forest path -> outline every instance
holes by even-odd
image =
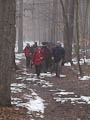
[[[88,81],[80,81],[77,76],[78,76],[73,69],[73,67],[68,67],[64,66],[62,70],[62,74],[60,78],[56,78],[54,73],[52,74],[49,72],[45,73],[41,73],[40,79],[37,78],[35,74],[35,70],[34,67],[31,69],[26,69],[25,64],[25,59],[21,58],[20,63],[18,65],[20,69],[16,71],[16,79],[13,84],[12,82],[12,88],[16,88],[14,89],[12,89],[12,97],[15,98],[11,101],[14,102],[16,101],[17,105],[20,106],[27,108],[27,115],[31,116],[30,117],[29,120],[72,120],[90,120],[90,110],[89,112],[90,106],[90,88],[89,90],[90,82]],[[14,99],[17,97],[19,99]],[[16,89],[16,93],[15,92]]]

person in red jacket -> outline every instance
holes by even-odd
[[[32,60],[35,65],[35,66],[37,77],[39,77],[41,72],[41,66],[43,58],[43,54],[41,48],[39,47],[38,46],[34,52],[32,59]]]
[[[27,42],[27,46],[25,47],[24,51],[26,58],[26,67],[29,67],[30,63],[30,55],[31,57],[30,50],[30,46]]]

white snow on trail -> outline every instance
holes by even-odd
[[[17,65],[20,64],[21,61],[19,60],[15,60],[15,61]]]
[[[39,79],[35,77],[32,78],[28,77],[25,79],[30,82],[34,82],[32,83],[36,82],[36,84],[39,84],[43,87],[47,87],[45,88],[49,87],[53,87],[53,83],[51,83],[48,81]]]
[[[52,74],[48,72],[49,73],[41,73],[40,78],[37,78],[36,74],[34,74],[30,73],[30,74],[25,71],[26,72],[21,73],[27,76],[25,80],[29,82],[34,82],[32,83],[36,82],[36,84],[40,84],[41,86],[45,88],[52,87],[53,87],[53,83],[51,83],[48,81],[44,80],[44,77],[51,77],[56,74],[54,72],[52,76]],[[64,75],[61,76],[64,77]]]
[[[48,72],[46,73],[41,73],[40,76],[43,77],[53,77],[57,74],[54,73],[50,74],[52,73]]]
[[[88,104],[90,104],[90,97],[86,96],[81,96],[81,99],[87,103]]]
[[[89,66],[90,64],[90,59],[86,59],[85,61]]]
[[[45,108],[44,104],[44,100],[38,96],[34,91],[32,94],[33,97],[29,99],[29,102],[27,103],[26,104],[27,109],[30,111],[39,112],[44,113],[44,108]]]
[[[22,103],[22,99],[20,98],[15,98],[11,97],[11,104],[16,104],[17,105],[21,103]]]
[[[71,65],[71,63],[69,62],[67,63],[65,63],[64,66],[70,67]]]
[[[51,82],[45,80],[45,77],[53,77],[57,75],[54,73],[46,72],[48,73],[42,73],[40,74],[40,78],[37,78],[37,75],[32,73],[28,73],[25,71],[21,73],[27,76],[26,80],[30,82],[37,82],[38,85],[39,83],[42,87],[46,88],[49,87],[53,87],[53,83],[49,83]],[[60,76],[61,78],[66,77],[66,75],[62,75],[62,73]]]
[[[64,103],[70,101],[72,103],[76,102],[80,100],[80,98],[61,98],[55,97],[54,100],[55,98],[56,102],[59,102]]]
[[[18,80],[25,78],[26,77],[20,77],[22,76],[15,78]]]
[[[61,79],[62,78],[67,76],[66,75],[60,74]]]
[[[62,104],[66,102],[71,102],[71,104],[90,104],[90,96],[82,96],[78,97],[74,92],[69,92],[65,91],[61,92],[63,91],[59,92],[58,92],[54,94],[54,99],[56,102],[60,102]]]
[[[39,97],[37,93],[33,90],[29,88],[27,88],[26,84],[22,83],[14,83],[12,84],[11,85],[11,92],[14,93],[18,93],[23,92],[21,91],[25,88],[28,89],[28,90],[30,94],[26,93],[27,94],[22,95],[22,99],[21,97],[19,98],[14,97],[16,98],[11,97],[13,98],[11,98],[12,102],[10,103],[15,104],[17,105],[15,106],[19,106],[24,107],[28,110],[28,114],[30,114],[31,116],[32,112],[35,112],[36,116],[35,114],[36,117],[44,118],[44,114],[43,116],[44,113],[45,105],[44,101],[45,102],[41,97]],[[22,77],[17,77],[17,80],[22,79],[24,78]],[[29,78],[32,80],[33,80],[33,78]],[[24,98],[24,102],[23,100]]]
[[[85,64],[86,62],[89,66],[90,64],[90,59],[86,59],[86,57],[84,61],[84,59],[80,59],[80,65],[83,65],[84,63],[85,60]],[[73,58],[72,60],[74,65],[75,63],[75,65],[78,64],[77,58]],[[71,63],[69,62],[68,62],[64,64],[64,66],[71,67]]]
[[[84,58],[85,59],[80,59],[80,63],[81,65],[84,64],[84,60],[85,62],[86,63],[89,65],[90,65],[90,59]]]
[[[79,80],[90,80],[90,76],[82,76],[84,77],[79,77]]]
[[[83,65],[84,63],[84,62],[88,64],[89,66],[90,64],[90,59],[84,58],[85,59],[81,58],[80,61],[80,65]],[[77,59],[78,58],[74,58],[72,59],[73,63],[74,64],[78,64]]]
[[[53,98],[57,101],[56,102],[66,103],[64,102],[69,102],[70,100],[71,104],[77,104],[75,103],[80,104],[90,104],[90,97],[84,96],[80,96],[82,97],[75,97],[77,98],[71,97],[67,97],[63,98],[57,97]]]
[[[22,89],[27,87],[26,86],[26,85],[22,83],[20,84],[16,83],[12,83],[14,84],[11,84],[11,89],[12,93],[17,93],[22,92]]]
[[[59,92],[55,94],[59,95],[71,95],[75,93],[73,92]]]
[[[25,84],[21,83],[14,83],[10,85],[12,86],[10,87],[14,87],[17,88],[15,87],[24,88],[27,86]]]
[[[24,72],[22,72],[23,75],[30,76],[31,74],[26,72],[25,70]]]
[[[52,77],[56,76],[56,73],[52,73],[48,72],[46,73],[42,73],[40,74],[41,78],[46,77]],[[60,77],[66,77],[66,75],[64,75],[60,74]]]
[[[26,94],[23,96],[25,100],[26,98],[27,102],[24,103],[23,102],[21,102],[21,99],[18,98],[16,98],[16,101],[15,98],[14,99],[12,98],[12,100],[13,101],[12,104],[16,104],[16,106],[21,106],[21,107],[24,107],[28,109],[28,114],[31,114],[32,112],[37,112],[37,114],[36,113],[37,117],[44,118],[43,114],[44,114],[45,104],[44,103],[45,101],[43,99],[37,95],[37,93],[34,92],[33,90],[31,90],[32,93],[29,95]],[[13,100],[14,100],[14,101]]]
[[[20,53],[22,54],[15,54],[15,58],[20,60],[24,58],[25,60],[25,56],[24,53]]]

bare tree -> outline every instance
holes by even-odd
[[[79,42],[80,44],[79,37],[80,39],[79,34],[79,25],[78,16],[79,18],[78,13],[78,0],[75,0],[75,5],[76,17],[76,30],[77,42],[77,56],[78,64],[80,75],[82,75],[82,70],[80,64],[80,55],[79,50],[80,52],[80,47]]]
[[[18,20],[19,18],[18,23],[18,52],[21,53],[23,52],[23,0],[19,0],[19,13]]]
[[[15,0],[1,0],[0,3],[0,105],[5,105],[3,106],[10,105],[11,105],[11,94],[10,85],[12,78],[13,74],[12,73],[13,55],[14,55],[15,39],[15,12],[16,7],[15,4],[16,6]]]
[[[56,40],[55,39],[56,27],[55,20],[56,22],[57,9],[57,4],[58,6],[57,2],[58,4],[58,0],[53,0],[53,5],[52,16],[52,20],[51,33],[51,39],[54,44]]]
[[[64,2],[61,0],[60,1],[62,7],[63,13],[64,28],[64,44],[66,52],[66,60],[70,62],[72,62],[72,45],[73,35],[73,31],[74,17],[74,0],[69,0],[65,1],[65,5]],[[68,6],[70,7],[67,7]]]
[[[89,5],[90,1],[88,0],[86,0],[84,4],[83,2],[83,6],[85,4],[87,5],[83,8],[85,12],[83,14],[83,31],[82,35],[83,41],[82,40],[83,44],[83,54],[82,52],[84,61],[85,64],[85,57],[87,52],[85,51],[87,51],[86,48],[86,41],[85,41],[87,37],[88,40],[88,13]]]

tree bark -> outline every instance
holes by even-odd
[[[69,0],[65,1],[65,7],[63,1],[61,0],[60,1],[62,7],[63,13],[64,27],[64,45],[66,53],[66,61],[71,62],[72,60],[72,45],[73,35],[73,31],[74,17],[74,0]],[[69,5],[69,11],[68,9],[67,5],[68,7]]]
[[[58,3],[57,5],[58,1],[57,0],[53,0],[53,4],[52,17],[53,19],[52,20],[51,33],[51,40],[54,44],[56,41],[55,37],[56,33],[56,22],[55,24],[57,13],[57,7]]]
[[[80,43],[79,38],[79,25],[78,16],[79,18],[78,13],[78,0],[75,0],[75,4],[76,8],[75,11],[76,9],[76,29],[77,41],[77,57],[79,70],[81,77],[82,75],[82,70],[80,64],[80,56],[79,52],[80,50],[79,41]]]
[[[11,94],[10,85],[12,78],[13,74],[12,73],[13,59],[15,44],[16,31],[15,28],[15,14],[16,4],[15,0],[0,0],[0,105],[6,106],[7,105],[11,105]]]
[[[19,19],[18,32],[18,53],[22,53],[23,51],[23,0],[20,0],[19,7]]]

